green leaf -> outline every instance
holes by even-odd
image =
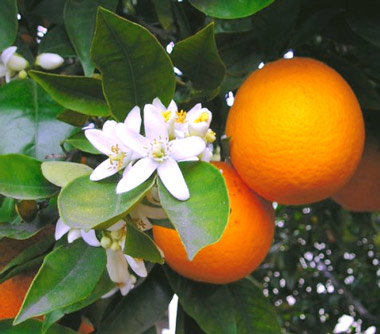
[[[63,187],[78,177],[91,174],[92,170],[89,166],[82,164],[70,162],[52,161],[47,162],[43,162],[41,166],[42,172],[44,177],[50,182],[55,185],[59,187]]]
[[[36,3],[32,8],[32,13],[43,17],[47,19],[49,23],[58,24],[62,24],[63,22],[63,11],[66,1],[67,0],[53,0],[55,1],[47,0],[42,0]]]
[[[267,6],[275,0],[242,0],[238,1],[222,0],[189,0],[192,5],[207,15],[218,18],[227,19],[234,19],[249,16],[259,11]]]
[[[74,126],[77,127],[82,127],[88,122],[89,116],[84,114],[79,113],[75,111],[70,110],[66,110],[56,116],[58,120]]]
[[[107,272],[105,270],[100,280],[94,289],[88,297],[83,300],[79,302],[63,308],[58,309],[47,314],[45,317],[41,334],[43,334],[56,322],[60,319],[66,314],[69,314],[81,309],[93,303],[99,299],[104,295],[110,291],[116,284],[110,280]]]
[[[2,0],[0,3],[0,50],[3,50],[13,44],[16,38],[18,22],[17,21],[17,0]]]
[[[163,264],[164,262],[160,252],[154,242],[146,233],[142,232],[132,223],[129,223],[127,229],[127,236],[126,234],[124,253],[131,256],[135,258],[141,258],[150,262]]]
[[[73,243],[66,246],[57,248],[46,256],[43,264],[35,278],[26,296],[23,304],[14,322],[18,324],[30,318],[45,314],[60,308],[65,307],[80,301],[89,296],[98,282],[106,266],[106,257],[105,250],[100,247],[93,247],[89,246],[81,240],[78,240]]]
[[[83,131],[74,134],[67,139],[66,138],[65,143],[69,144],[78,149],[84,152],[90,153],[93,154],[101,154],[88,140],[85,136]]]
[[[349,25],[353,31],[366,40],[376,46],[380,48],[380,7],[379,3],[375,1],[372,1],[365,4],[352,2],[346,14],[346,19]]]
[[[37,263],[42,263],[44,253],[53,247],[55,241],[54,236],[48,235],[43,239],[35,243],[28,247],[20,253],[7,264],[0,272],[0,283],[21,272],[29,271],[28,270],[35,267]]]
[[[96,15],[97,9],[99,5],[104,6],[111,10],[115,10],[117,4],[117,0],[67,0],[64,11],[64,20],[67,32],[79,58],[86,76],[90,76],[94,73],[95,66],[90,56],[90,50],[94,32]]]
[[[161,25],[165,30],[169,30],[173,27],[174,21],[174,19],[171,7],[171,1],[169,0],[156,0],[153,2],[156,12],[157,16]]]
[[[220,58],[216,46],[214,34],[214,24],[212,23],[194,35],[176,44],[171,55],[172,60],[175,66],[179,68],[192,82],[195,89],[214,89],[219,86],[224,77],[225,67]]]
[[[157,275],[157,269],[156,272],[152,271],[140,287],[134,289],[125,297],[124,297],[101,323],[97,334],[123,334],[127,333],[140,334],[152,327],[164,314],[167,310],[169,302],[172,298],[173,294],[165,278]]]
[[[179,164],[190,192],[190,199],[186,201],[180,201],[174,198],[166,189],[160,180],[158,184],[159,195],[163,209],[166,213],[178,232],[187,252],[189,260],[192,260],[199,250],[219,240],[223,233],[229,217],[229,202],[227,190],[224,179],[218,169],[210,164],[205,162],[183,162]]]
[[[79,177],[64,187],[61,192],[58,198],[58,203],[60,215],[64,222],[71,227],[88,229],[91,228],[105,228],[116,222],[123,216],[137,203],[141,200],[154,184],[154,177],[152,177],[136,188],[128,192],[118,195],[115,189],[119,178],[116,174],[116,176],[97,182],[90,180],[88,176]]]
[[[0,330],[1,334],[36,334],[41,332],[42,326],[42,322],[38,320],[32,319],[28,320],[20,325],[14,326],[11,318],[6,320],[0,320]],[[76,334],[76,332],[66,327],[57,324],[52,327],[49,330],[46,334]]]
[[[158,96],[166,106],[173,97],[175,86],[175,77],[172,64],[169,57],[155,37],[146,28],[122,18],[104,9],[100,8],[97,15],[97,23],[91,53],[92,57],[102,74],[104,92],[113,116],[119,121],[123,121],[130,110],[137,105],[141,107],[150,102]]]
[[[60,146],[60,142],[66,138],[72,131],[73,127],[56,120],[56,116],[64,110],[61,106],[54,102],[46,92],[31,80],[16,80],[0,87],[0,132],[2,136],[0,143],[0,154],[13,153],[17,153],[29,155],[41,160],[43,160],[49,157],[61,156],[63,152]]]
[[[94,78],[88,78],[80,76],[72,76],[52,74],[36,71],[29,71],[29,74],[33,80],[37,82],[53,99],[64,107],[90,116],[109,116],[109,110],[103,95],[101,80]]]
[[[64,25],[58,25],[48,30],[48,31],[41,40],[38,51],[39,54],[44,53],[55,53],[60,55],[63,57],[74,57],[76,54],[70,41],[65,28]]]
[[[15,205],[16,201],[12,198],[5,198],[2,202],[0,208],[0,223],[9,222],[13,220],[17,215],[15,209]]]
[[[41,162],[30,157],[14,154],[0,155],[0,193],[6,196],[18,199],[37,199],[50,197],[57,192],[57,188],[45,180],[41,171]]]
[[[268,334],[276,334],[281,333],[281,328],[274,308],[258,287],[248,279],[242,280],[232,284],[224,285],[214,285],[194,282],[176,274],[168,268],[166,271],[170,284],[175,292],[179,297],[179,301],[184,309],[191,317],[195,319],[202,329],[209,334],[249,334],[253,333]]]

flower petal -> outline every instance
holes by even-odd
[[[139,133],[141,128],[142,118],[141,120],[140,108],[137,106],[135,106],[128,114],[124,122],[124,126],[128,129],[137,133]]]
[[[117,127],[116,128],[116,133],[117,137],[121,140],[124,145],[130,148],[130,149],[138,154],[138,157],[145,157],[147,154],[147,150],[149,143],[149,141],[144,137],[138,133],[127,128],[125,126],[123,123],[119,123]]]
[[[5,76],[7,72],[7,68],[4,64],[0,63],[0,79],[1,77],[5,77]]]
[[[82,229],[81,231],[81,235],[84,241],[89,245],[95,247],[99,247],[100,245],[100,243],[96,236],[95,230],[92,230],[92,229],[88,231],[87,232]]]
[[[148,274],[143,260],[137,259],[134,258],[128,255],[125,255],[126,259],[127,259],[128,263],[131,268],[138,276],[143,277],[147,277]]]
[[[166,124],[164,118],[159,111],[152,110],[152,108],[144,107],[144,125],[146,137],[149,139],[155,139],[160,140],[158,139],[164,140],[169,138],[167,125]]]
[[[62,219],[60,218],[59,218],[56,224],[55,233],[55,239],[58,240],[65,234],[70,230],[70,227],[64,223]]]
[[[136,281],[136,277],[130,274],[129,273],[129,277],[124,284],[119,284],[119,288],[122,295],[124,296],[128,294],[130,290],[134,288],[134,284]]]
[[[119,287],[115,287],[112,289],[107,293],[102,296],[101,299],[105,299],[110,297],[114,295],[118,290],[119,292]]]
[[[115,138],[107,134],[103,131],[98,129],[89,129],[84,132],[86,137],[95,148],[104,154],[107,155],[111,153],[111,149],[113,145],[118,144],[115,142]]]
[[[165,212],[162,208],[158,207],[154,207],[146,205],[140,203],[140,204],[137,205],[135,209],[140,215],[145,216],[149,218],[158,219],[163,219],[168,218]]]
[[[132,167],[129,172],[126,173],[117,185],[116,190],[117,194],[123,193],[133,189],[141,184],[149,178],[156,169],[159,164],[151,159],[150,157],[146,157],[136,162]]]
[[[129,276],[128,265],[127,261],[124,256],[123,252],[120,250],[116,251],[110,250],[112,249],[108,249],[106,250],[107,258],[107,268],[110,279],[114,282],[119,283],[124,283]]]
[[[112,120],[107,120],[103,125],[102,129],[103,133],[112,137],[114,136],[116,127],[118,123],[116,121]]]
[[[162,182],[168,191],[176,198],[183,201],[190,198],[190,194],[187,186],[181,171],[176,161],[169,157],[166,161],[158,166],[157,172]]]
[[[90,176],[90,180],[95,181],[97,181],[108,177],[117,173],[117,168],[113,165],[110,163],[110,159],[107,159],[97,166]]]
[[[166,111],[167,108],[166,108],[158,97],[154,98],[154,99],[152,103],[153,106],[160,111]],[[147,106],[149,106],[148,104]]]
[[[7,65],[8,62],[14,53],[16,52],[17,48],[16,46],[12,46],[7,48],[1,53],[1,59],[4,64]]]
[[[108,231],[117,231],[126,226],[126,225],[125,221],[121,220],[118,221],[118,222],[114,224],[107,228]]]
[[[202,106],[201,103],[198,103],[190,109],[187,113],[187,117],[190,117],[190,119],[193,115],[194,114],[199,110],[203,107]]]
[[[190,158],[198,155],[202,153],[205,149],[206,145],[203,139],[197,136],[192,136],[194,137],[189,137],[181,139],[177,139],[170,142],[171,145],[170,152],[171,157],[175,159],[176,161]]]
[[[67,236],[69,244],[70,243],[71,243],[80,238],[81,238],[81,231],[78,229],[70,229],[69,233],[68,231],[68,236]]]

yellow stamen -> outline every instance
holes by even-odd
[[[177,117],[176,118],[176,122],[179,123],[185,123],[186,121],[186,112],[183,110],[178,111],[180,112],[176,112]]]
[[[110,163],[112,166],[114,162],[117,162],[117,171],[119,171],[121,170],[123,166],[123,162],[126,155],[126,153],[125,152],[121,152],[118,146],[118,144],[111,146],[111,152],[114,154],[109,154]]]
[[[200,116],[196,119],[195,118],[194,123],[207,122],[208,122],[209,118],[209,114],[206,112],[202,112]]]
[[[171,114],[171,111],[169,110],[165,110],[167,111],[161,112],[161,113],[164,118],[165,122],[168,122],[170,118]]]

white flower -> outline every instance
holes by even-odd
[[[101,152],[106,155],[108,155],[108,159],[99,164],[95,169],[90,176],[90,180],[97,181],[113,175],[126,167],[131,161],[133,157],[133,153],[130,148],[123,143],[116,135],[116,127],[119,125],[114,121],[111,120],[104,123],[102,130],[96,129],[91,129],[85,130],[85,135],[92,145]],[[124,122],[125,123],[119,123],[120,126],[134,133],[138,133],[141,126],[141,119],[139,107],[134,107],[130,112]]]
[[[83,229],[80,229],[72,228],[65,224],[61,218],[59,218],[56,225],[55,234],[55,239],[58,240],[64,235],[68,232],[68,242],[71,243],[77,239],[81,237],[85,242],[91,246],[96,247],[100,246],[100,243],[96,236],[95,231],[91,229],[87,231]]]
[[[29,65],[26,59],[16,53],[17,48],[16,46],[12,46],[7,48],[1,53],[0,62],[0,77],[5,77],[6,82],[9,82],[13,78],[20,72],[24,71]]]
[[[192,109],[187,112],[186,119],[188,122],[188,127],[189,135],[194,136],[192,135],[203,137],[205,136],[209,129],[212,118],[212,113],[206,108],[202,108],[201,104],[199,103],[192,108]]]
[[[64,63],[64,59],[59,55],[54,53],[43,53],[39,55],[38,55],[35,62],[36,64],[46,70],[53,70],[59,67]]]
[[[150,206],[139,203],[139,204],[130,211],[129,214],[131,218],[134,222],[137,227],[140,231],[144,231],[148,230],[152,228],[152,224],[150,222],[148,218],[159,219],[163,219],[168,218],[166,214],[162,208],[158,207]]]
[[[116,193],[123,193],[135,188],[149,178],[156,169],[162,182],[169,192],[175,197],[180,200],[187,200],[190,196],[189,191],[177,162],[183,160],[195,157],[205,150],[205,141],[199,137],[191,137],[180,139],[169,140],[169,133],[168,128],[161,113],[151,108],[144,108],[144,119],[145,137],[121,125],[117,127],[117,133],[120,139],[133,150],[140,159],[125,173],[116,188]]]

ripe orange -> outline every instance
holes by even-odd
[[[274,233],[274,211],[271,204],[254,193],[241,179],[231,166],[225,163],[212,163],[220,169],[226,181],[229,195],[231,211],[226,229],[219,241],[200,250],[192,261],[188,260],[186,252],[177,231],[159,226],[153,226],[154,239],[158,246],[163,250],[167,264],[174,270],[182,275],[191,279],[210,283],[223,284],[239,280],[253,271],[263,260],[270,248]]]
[[[229,112],[226,128],[226,134],[232,137],[230,150],[232,162],[238,173],[249,186],[264,198],[284,204],[297,205],[310,203],[329,197],[345,184],[353,174],[359,162],[362,152],[365,134],[361,109],[355,96],[348,84],[336,71],[319,61],[308,58],[280,59],[267,64],[260,70],[253,72],[237,91],[234,104]]]
[[[348,183],[336,193],[332,197],[335,201],[348,210],[358,212],[363,212],[380,211],[380,148],[378,143],[376,140],[367,138],[362,158],[356,171]]]

